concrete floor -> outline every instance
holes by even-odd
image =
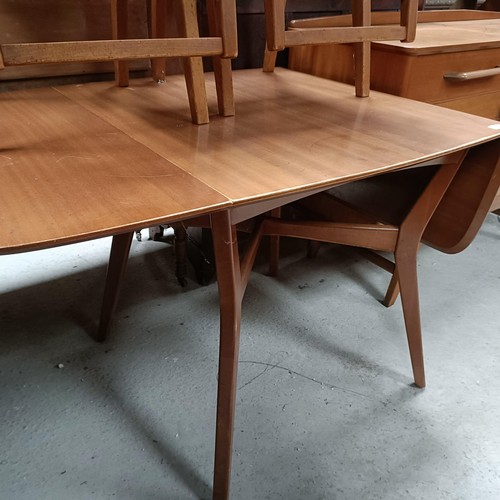
[[[324,246],[316,260],[305,259],[301,242],[288,246],[279,279],[267,277],[260,265],[253,274],[244,300],[232,480],[232,499],[331,499],[342,500],[379,499],[459,499],[496,500],[500,499],[500,224],[495,216],[489,216],[478,238],[466,252],[450,257],[425,247],[421,250],[419,271],[428,387],[423,391],[413,387],[399,299],[389,311],[379,303],[389,276],[346,248]],[[51,250],[1,258],[0,305],[0,496],[1,500],[54,499],[210,499],[213,461],[218,329],[217,291],[215,284],[201,288],[191,278],[187,288],[181,289],[173,278],[171,253],[163,242],[134,241],[125,288],[111,339],[101,345],[92,342],[85,331],[95,327],[109,245],[108,239]]]

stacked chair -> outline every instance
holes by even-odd
[[[207,0],[207,10],[210,38],[199,38],[196,0],[149,0],[149,10],[151,14],[151,39],[166,39],[167,11],[172,13],[175,17],[178,31],[182,41],[197,40],[200,48],[176,53],[174,48],[167,56],[183,55],[192,57],[184,57],[183,64],[193,124],[205,124],[209,122],[209,117],[202,60],[201,56],[212,56],[216,83],[219,113],[222,116],[234,116],[234,106],[231,69],[231,59],[237,56],[237,41],[235,4],[233,0]],[[127,0],[111,0],[113,39],[127,39]],[[114,63],[117,84],[124,87],[129,85],[129,74],[127,60],[119,60]],[[165,57],[152,57],[151,64],[153,78],[159,82],[165,80]],[[211,45],[219,45],[215,50],[207,48]]]
[[[289,47],[305,45],[314,45],[338,43],[354,43],[354,52],[355,90],[357,97],[365,97],[369,95],[370,81],[370,42],[375,41],[400,40],[406,42],[411,42],[415,40],[418,4],[418,0],[401,0],[400,25],[371,25],[371,0],[352,0],[352,15],[343,26],[329,26],[324,23],[321,18],[315,19],[316,23],[310,22],[306,28],[294,29],[286,29],[285,22],[285,14],[286,0],[265,0],[266,36],[266,49],[264,57],[264,71],[270,72],[274,70],[277,52]]]

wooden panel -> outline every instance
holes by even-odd
[[[86,0],[82,2],[76,2],[64,0],[18,0],[0,3],[0,43],[35,42],[81,40],[111,39],[111,13],[110,0]],[[28,67],[8,68],[0,71],[0,80],[107,72],[113,72],[113,65],[109,63],[80,63],[76,64],[32,66]],[[147,17],[145,0],[129,0],[129,38],[147,38]],[[150,64],[146,61],[137,61],[131,64],[132,69],[145,69]]]

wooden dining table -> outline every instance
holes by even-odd
[[[368,98],[355,98],[351,86],[279,68],[269,75],[259,70],[243,70],[234,72],[235,117],[216,117],[217,103],[210,101],[211,123],[200,127],[191,123],[182,77],[170,77],[164,86],[146,79],[134,81],[128,89],[116,88],[111,81],[16,92],[1,95],[0,190],[0,254],[26,251],[134,231],[142,227],[208,215],[213,234],[220,302],[220,346],[215,465],[213,499],[229,498],[241,311],[242,300],[260,240],[255,237],[240,261],[237,225],[290,202],[347,182],[428,163],[444,163],[460,152],[494,140],[500,155],[500,122],[376,92]],[[213,79],[208,76],[209,94],[215,95]]]

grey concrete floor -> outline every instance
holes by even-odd
[[[489,216],[474,244],[462,254],[450,256],[422,247],[419,268],[422,316],[428,387],[424,391],[413,387],[400,303],[387,310],[380,303],[389,276],[347,248],[324,246],[316,260],[306,259],[301,241],[287,246],[279,278],[269,278],[260,264],[253,274],[244,300],[232,480],[232,499],[427,499],[499,500],[500,496],[500,224],[495,216]],[[125,287],[111,338],[104,344],[95,344],[85,333],[96,326],[109,243],[107,239],[50,250],[0,258],[0,274],[0,499],[210,499],[213,462],[218,336],[217,288],[214,284],[202,288],[192,278],[182,290],[173,277],[171,252],[165,243],[134,240]]]

